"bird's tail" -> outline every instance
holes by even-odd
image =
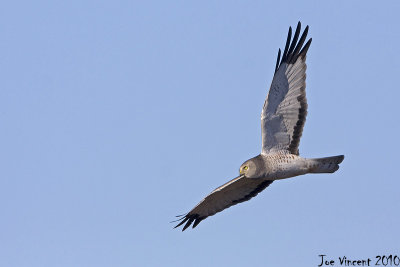
[[[333,173],[339,169],[339,165],[344,159],[344,155],[341,155],[337,156],[321,158],[309,159],[308,160],[309,173]]]

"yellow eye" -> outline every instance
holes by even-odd
[[[244,166],[243,170],[244,168],[244,170],[248,170],[248,166]]]

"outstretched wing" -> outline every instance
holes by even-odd
[[[245,178],[244,176],[240,176],[217,188],[201,201],[188,213],[182,216],[181,221],[175,228],[176,228],[185,223],[182,232],[192,224],[194,229],[202,220],[236,204],[246,201],[255,196],[269,186],[274,181],[270,180],[255,179]]]
[[[293,154],[298,154],[298,148],[306,118],[307,112],[307,103],[305,90],[306,86],[306,54],[313,39],[309,39],[303,47],[308,31],[308,25],[299,39],[301,24],[299,21],[296,29],[293,40],[291,40],[292,30],[290,27],[284,52],[280,61],[281,50],[279,49],[275,72],[268,96],[264,104],[261,116],[262,136],[262,153],[267,153],[272,150],[286,150]]]

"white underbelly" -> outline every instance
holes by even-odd
[[[271,159],[269,166],[269,171],[266,178],[275,180],[279,179],[283,179],[292,177],[305,174],[309,172],[309,169],[307,165],[306,159],[293,155],[289,155],[286,157],[282,158],[282,155],[279,159]]]

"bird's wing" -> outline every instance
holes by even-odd
[[[180,226],[185,223],[182,232],[192,224],[194,229],[202,220],[236,204],[246,201],[255,196],[269,186],[274,181],[270,180],[255,179],[245,178],[244,176],[240,176],[217,188],[201,201],[188,213],[182,216],[181,221],[175,228]]]
[[[306,55],[312,40],[310,38],[303,47],[308,31],[308,25],[299,39],[301,25],[299,21],[296,29],[293,40],[291,40],[292,30],[290,27],[284,52],[280,61],[281,50],[279,49],[275,72],[272,83],[261,114],[262,138],[262,153],[267,153],[272,150],[286,150],[293,154],[298,154],[298,148],[307,114],[307,103],[305,90],[306,86]]]

